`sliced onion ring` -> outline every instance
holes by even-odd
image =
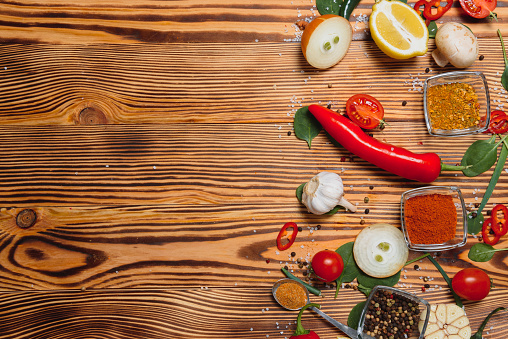
[[[408,249],[401,231],[397,228],[388,224],[376,224],[365,227],[357,236],[354,243],[353,252],[356,263],[361,270],[366,274],[373,277],[380,278],[388,277],[393,275],[402,269],[408,258]]]

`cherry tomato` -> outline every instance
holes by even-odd
[[[489,16],[493,17],[497,16],[492,11],[496,8],[497,4],[497,0],[460,0],[460,4],[466,13],[475,18],[481,19]]]
[[[350,119],[362,128],[367,129],[372,129],[381,124],[381,128],[384,124],[383,118],[384,116],[384,109],[380,102],[372,96],[365,94],[356,94],[349,98],[346,104],[346,112]]]
[[[311,263],[312,269],[315,275],[322,281],[326,282],[330,282],[336,280],[341,274],[343,270],[344,266],[342,258],[337,252],[329,250],[324,250],[315,254],[313,258]]]
[[[452,282],[452,287],[455,292],[462,298],[472,301],[476,301],[484,299],[488,295],[490,291],[491,283],[489,276],[483,270],[476,268],[467,268],[460,271],[453,277]]]

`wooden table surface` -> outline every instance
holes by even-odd
[[[0,7],[0,338],[289,338],[295,328],[296,312],[283,311],[271,297],[271,285],[284,276],[279,269],[287,264],[301,278],[304,272],[294,263],[298,257],[308,260],[320,249],[335,249],[354,238],[364,226],[384,222],[400,227],[400,196],[404,191],[426,185],[408,181],[384,171],[330,144],[323,134],[314,139],[311,149],[291,131],[294,113],[299,107],[318,102],[341,110],[350,95],[364,92],[376,96],[384,105],[389,128],[374,133],[376,138],[419,152],[437,152],[446,163],[458,163],[468,146],[486,135],[452,138],[431,137],[426,130],[423,114],[422,82],[431,75],[456,69],[437,67],[430,56],[435,42],[431,41],[427,55],[403,61],[388,58],[374,45],[363,19],[370,14],[373,0],[362,0],[350,20],[355,38],[344,60],[329,70],[318,71],[307,64],[300,51],[298,21],[317,14],[314,0],[192,0],[170,1],[135,0],[41,1],[1,1]],[[508,1],[498,1],[498,22],[468,18],[456,0],[453,7],[439,22],[457,21],[467,24],[479,38],[481,59],[468,69],[483,72],[488,80],[493,109],[508,102],[499,80],[504,64],[497,28],[508,38]],[[479,240],[470,235],[466,247],[441,253],[436,258],[450,276],[465,267],[482,267],[494,280],[495,287],[485,301],[464,303],[474,332],[491,309],[508,305],[508,252],[500,252],[488,263],[474,263],[467,258],[468,249]],[[358,213],[340,212],[333,216],[310,215],[295,197],[295,188],[323,170],[339,173],[343,179],[348,200],[358,204]],[[454,302],[444,280],[429,260],[422,260],[419,272],[408,266],[397,286],[416,293],[432,302]],[[358,291],[343,288],[335,300],[333,287],[322,286],[324,298],[312,297],[325,312],[344,323],[352,307],[366,298]],[[468,208],[481,201],[493,169],[475,178],[445,173],[431,185],[456,185],[462,190]],[[303,228],[290,251],[277,251],[275,239],[282,225],[291,220]],[[344,338],[343,334],[310,311],[302,318],[306,327],[316,330],[322,338]],[[490,320],[484,338],[508,338],[507,313],[501,313]],[[504,170],[485,212],[496,203],[508,203],[508,168]],[[422,293],[423,277],[430,277],[431,288]],[[496,247],[508,247],[507,236]]]

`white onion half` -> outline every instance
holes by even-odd
[[[407,261],[409,252],[402,233],[398,228],[388,224],[373,224],[375,225],[365,227],[357,236],[354,243],[353,252],[356,263],[363,272],[372,277],[381,278],[392,276],[400,270]]]
[[[331,67],[338,63],[346,54],[352,40],[352,28],[348,20],[340,16],[331,14],[327,14],[316,18],[309,24],[305,28],[301,41],[301,46],[303,54],[309,64],[314,67],[324,69]]]

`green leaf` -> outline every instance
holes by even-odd
[[[332,14],[339,15],[339,11],[341,6],[343,2],[342,0],[316,0],[316,6],[320,14],[323,15],[328,14]]]
[[[508,148],[504,142],[501,149],[498,161],[492,175],[479,207],[477,211],[477,215],[481,214],[482,210],[486,205],[491,196],[500,176],[505,164],[508,157]]]
[[[436,23],[435,21],[431,21],[428,27],[429,34],[429,38],[435,38],[438,28]]]
[[[358,284],[360,284],[367,288],[373,289],[376,285],[379,285],[388,286],[392,287],[393,286],[399,282],[401,274],[401,271],[399,271],[395,274],[389,277],[383,278],[376,278],[365,274],[364,272],[360,271],[357,278]]]
[[[307,184],[305,183],[303,183],[297,187],[296,192],[296,196],[299,202],[302,203],[302,198],[304,186]]]
[[[343,283],[347,283],[351,282],[357,277],[360,272],[360,270],[357,265],[354,259],[353,250],[354,241],[343,244],[336,251],[342,258],[344,264],[344,268],[342,273],[340,277]]]
[[[482,229],[485,219],[481,213],[476,213],[476,217],[473,217],[473,213],[472,212],[467,215],[467,233],[472,234],[479,234]]]
[[[350,17],[353,11],[357,6],[360,2],[360,0],[345,0],[341,6],[340,8],[339,15],[343,17],[348,20],[349,20]]]
[[[358,327],[359,322],[361,314],[365,306],[366,302],[367,301],[362,301],[353,307],[349,314],[347,322],[347,325],[352,328],[356,330]]]
[[[336,251],[341,257],[343,261],[344,266],[343,271],[339,278],[337,280],[335,298],[337,297],[340,288],[343,283],[348,283],[353,281],[358,275],[360,271],[354,259],[353,248],[354,242],[348,242],[339,247]]]
[[[488,140],[478,140],[473,143],[468,149],[465,153],[461,162],[461,166],[472,166],[463,170],[464,175],[469,177],[473,177],[478,175],[488,170],[493,166],[497,159],[497,151],[498,143],[495,142],[495,136]]]
[[[468,258],[476,262],[486,262],[492,259],[496,250],[493,246],[483,243],[478,243],[474,245],[473,245],[470,250],[468,254]]]
[[[311,141],[318,135],[322,128],[321,124],[318,121],[312,114],[309,110],[307,105],[298,110],[295,114],[294,121],[294,126],[295,134],[299,139],[307,141],[310,150],[311,147]]]

